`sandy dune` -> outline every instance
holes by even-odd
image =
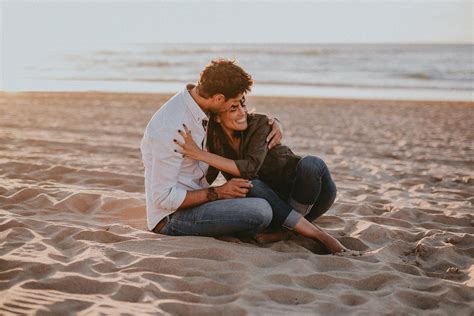
[[[332,209],[317,222],[349,248],[368,251],[363,257],[341,257],[323,254],[318,243],[294,236],[289,240],[263,245],[233,238],[173,237],[146,232],[143,175],[139,144],[146,122],[168,96],[129,94],[72,93],[0,94],[0,314],[28,313],[133,314],[213,315],[292,315],[389,314],[472,315],[474,311],[474,154],[474,103],[456,103],[322,100],[291,98],[250,98],[249,104],[256,106],[258,111],[278,116],[285,125],[285,142],[297,152],[317,155],[326,160],[338,187],[338,198]]]

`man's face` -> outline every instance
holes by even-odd
[[[236,98],[231,98],[226,101],[224,95],[220,94],[213,97],[213,101],[212,104],[209,109],[213,112],[218,113],[227,111],[233,106],[237,106],[241,103],[240,102],[244,95],[244,93],[242,93],[235,97]]]

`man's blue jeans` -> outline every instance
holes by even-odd
[[[210,236],[233,235],[253,237],[259,232],[263,231],[270,223],[272,219],[272,209],[268,202],[263,199],[257,198],[241,198],[237,199],[228,199],[209,202],[195,207],[179,210],[170,215],[167,223],[163,227],[160,232],[162,234],[178,236]]]
[[[303,215],[307,220],[311,222],[326,212],[335,201],[337,190],[335,184],[325,163],[322,159],[312,156],[306,156],[298,163],[296,171],[295,177],[290,195],[285,201],[267,185],[259,180],[252,180],[253,187],[247,196],[254,197],[263,198],[271,205],[273,212],[273,218],[270,226],[277,227],[283,226],[292,230]]]

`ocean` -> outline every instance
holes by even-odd
[[[460,100],[473,101],[474,76],[473,45],[343,44],[144,44],[89,45],[75,48],[60,48],[38,51],[35,58],[8,66],[4,81],[4,90],[25,91],[107,91],[134,92],[175,92],[181,90],[187,82],[196,82],[203,67],[212,59],[221,57],[235,59],[255,80],[253,95],[272,95],[353,98]]]

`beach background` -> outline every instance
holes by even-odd
[[[121,41],[103,42],[87,32],[67,40],[55,31],[88,17],[89,25],[80,26],[113,38],[113,34],[93,23],[96,17],[132,22],[147,21],[146,11],[153,11],[142,2],[139,15],[130,5],[125,14],[109,3],[93,8],[78,3],[62,12],[58,3],[31,6],[2,2],[2,28],[0,112],[0,314],[55,314],[270,315],[368,315],[472,315],[474,311],[474,101],[473,43],[445,33],[444,43],[416,39],[409,43],[347,43],[295,43],[282,37],[283,43],[233,43],[217,36],[207,43],[165,43],[157,41],[129,41],[142,33],[110,24],[110,31],[130,34]],[[294,234],[287,240],[266,244],[229,237],[171,237],[146,231],[143,167],[139,146],[147,122],[163,103],[189,82],[196,82],[200,70],[215,57],[235,58],[255,78],[255,86],[247,101],[251,108],[282,120],[285,143],[297,153],[316,155],[326,160],[339,191],[335,204],[325,215],[314,222],[351,249],[365,251],[361,257],[327,255],[320,244]],[[394,9],[394,22],[401,15],[409,25],[409,12],[417,11],[406,3]],[[259,4],[274,16],[287,11],[287,4]],[[235,5],[232,17],[238,20],[253,11]],[[32,26],[44,31],[47,23],[52,27],[45,38],[33,33]],[[416,23],[436,20],[418,10]],[[326,21],[334,41],[338,40],[337,26]],[[307,4],[296,4],[291,7],[304,17]],[[435,12],[439,18],[453,8],[449,4]],[[342,3],[344,9],[357,15],[359,8]],[[161,5],[159,12],[166,16],[173,4]],[[321,16],[328,13],[320,2],[314,2]],[[231,4],[223,4],[216,9],[223,15]],[[463,29],[466,25],[465,9],[459,19]],[[367,4],[374,16],[378,12],[376,4]],[[273,33],[266,29],[264,38],[274,40]],[[228,19],[223,19],[222,30],[231,27]],[[14,41],[15,36],[27,35],[24,41]],[[29,33],[19,29],[29,24]],[[175,26],[169,33],[180,34]],[[255,16],[263,17],[257,6]],[[239,42],[239,34],[230,39]]]

